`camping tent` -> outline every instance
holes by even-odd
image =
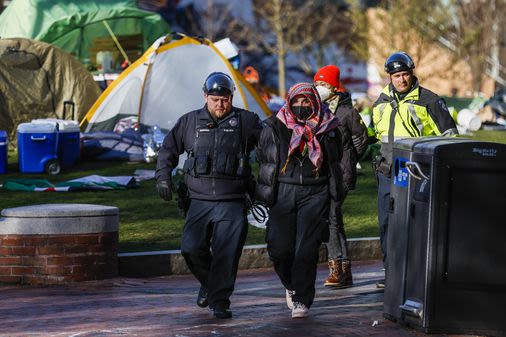
[[[69,100],[75,102],[76,114],[76,119],[80,120],[100,95],[100,91],[92,76],[82,64],[71,55],[46,43],[25,39],[0,39],[0,129],[8,131],[12,137],[19,123],[28,122],[37,118],[63,118],[64,101]]]
[[[13,0],[5,10],[0,17],[0,38],[28,38],[45,42],[52,44],[76,56],[82,61],[88,58],[94,58],[89,54],[97,39],[104,38],[110,39],[110,34],[104,22],[106,22],[115,35],[129,36],[142,35],[142,41],[141,52],[147,49],[158,36],[168,33],[169,27],[159,14],[140,10],[136,6],[136,0],[102,0],[98,1],[84,0],[79,1],[59,0]],[[107,49],[108,45],[102,40],[96,47],[103,47]],[[91,59],[92,64],[95,59]]]
[[[172,38],[168,36],[161,37],[148,49],[144,55],[128,68],[106,89],[81,122],[82,126],[86,125],[85,132],[102,131],[112,131],[121,119],[134,116],[138,118],[141,128],[157,126],[165,131],[169,130],[183,113],[202,107],[204,103],[202,86],[206,78],[211,72],[220,71],[231,75],[237,88],[233,100],[234,106],[248,109],[257,113],[263,118],[270,114],[268,108],[255,91],[244,79],[240,73],[235,71],[227,60],[209,40],[197,40],[189,37],[174,34]]]

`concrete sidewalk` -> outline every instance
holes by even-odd
[[[293,320],[286,306],[283,288],[272,268],[244,270],[239,272],[235,291],[231,299],[234,319],[218,320],[213,318],[211,310],[198,308],[195,303],[199,285],[191,275],[168,276],[137,279],[121,277],[102,281],[85,282],[55,287],[0,287],[0,336],[111,336],[320,336],[425,336],[425,334],[411,330],[382,318],[383,291],[375,288],[375,281],[383,277],[381,261],[354,262],[353,268],[355,287],[339,290],[322,287],[322,283],[328,272],[326,265],[319,265],[315,302],[310,311],[310,318]]]

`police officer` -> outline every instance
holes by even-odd
[[[233,93],[235,89],[233,80],[226,73],[214,72],[207,77],[203,87],[205,104],[203,108],[189,112],[179,118],[172,130],[167,135],[159,152],[156,173],[157,187],[160,197],[169,202],[172,198],[171,172],[178,164],[178,157],[185,151],[189,156],[183,166],[184,180],[188,188],[190,203],[182,236],[181,251],[190,270],[202,285],[196,302],[199,307],[210,307],[217,318],[232,318],[229,298],[233,292],[239,260],[247,233],[247,226],[245,204],[245,196],[250,178],[249,153],[256,145],[261,129],[260,119],[255,113],[234,107],[232,103]]]
[[[384,263],[387,257],[386,246],[388,223],[392,158],[393,144],[396,138],[427,136],[453,136],[459,134],[449,112],[444,100],[434,93],[420,86],[413,72],[415,65],[411,57],[406,52],[395,52],[388,57],[384,66],[385,71],[389,74],[390,84],[386,86],[373,106],[373,121],[376,131],[376,137],[381,141],[380,155],[375,161],[378,183],[378,219],[380,230],[380,240]],[[377,287],[385,287],[384,280],[377,283]]]

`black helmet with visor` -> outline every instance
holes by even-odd
[[[385,71],[389,74],[393,74],[402,71],[411,71],[416,67],[411,57],[407,53],[403,52],[397,52],[390,55],[387,59],[384,66]]]
[[[225,73],[219,72],[212,72],[207,78],[204,83],[203,90],[206,95],[212,95],[225,96],[232,95],[235,89],[234,83],[231,77]]]

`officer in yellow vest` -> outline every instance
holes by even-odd
[[[389,74],[390,84],[385,87],[373,106],[373,121],[376,132],[376,136],[381,142],[380,156],[375,160],[375,164],[378,181],[378,219],[380,230],[380,239],[383,256],[383,260],[386,261],[386,244],[388,225],[392,154],[393,142],[398,138],[426,136],[451,136],[459,134],[444,100],[434,93],[420,86],[413,72],[415,65],[411,57],[406,52],[397,52],[390,55],[385,62],[384,69]],[[384,287],[384,281],[379,281],[377,287]]]

